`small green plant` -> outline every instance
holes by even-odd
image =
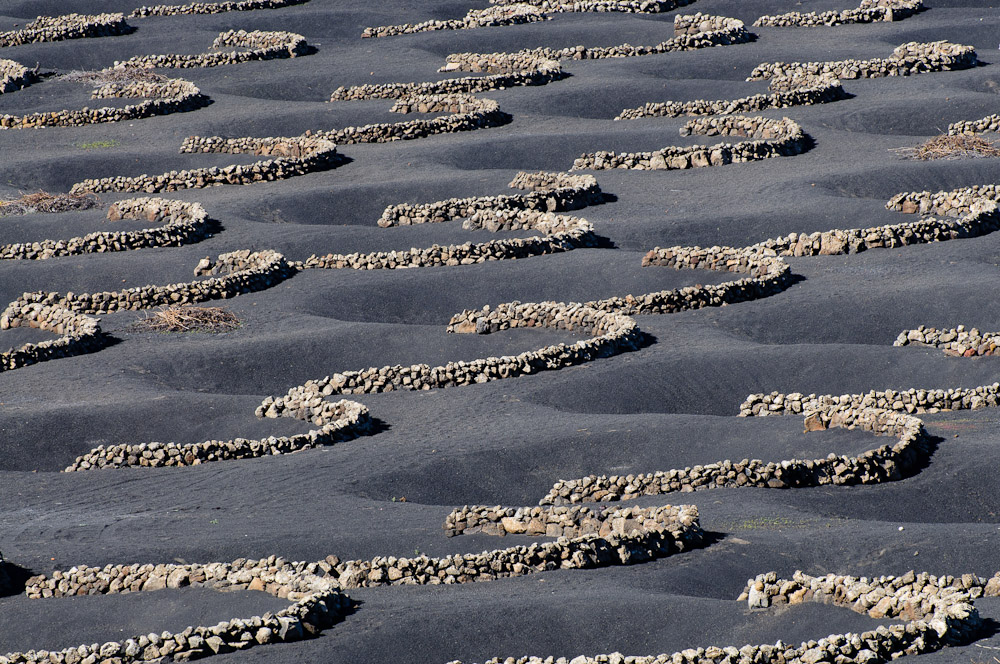
[[[217,525],[219,524],[219,520],[217,519],[213,519],[208,522],[212,525]]]
[[[105,148],[111,148],[119,146],[120,142],[114,139],[108,139],[96,141],[76,144],[78,148],[86,150]]]

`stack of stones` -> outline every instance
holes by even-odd
[[[924,345],[938,348],[948,355],[965,357],[994,355],[1000,344],[1000,333],[992,332],[982,332],[976,328],[966,329],[963,324],[950,329],[938,329],[921,326],[916,329],[906,330],[900,333],[893,345],[897,346],[916,345]]]
[[[887,248],[981,236],[1000,229],[1000,210],[996,201],[998,197],[995,185],[984,185],[933,194],[929,192],[907,192],[896,195],[886,204],[886,208],[908,213],[931,213],[947,215],[952,218],[943,219],[924,217],[918,221],[856,229],[835,229],[825,232],[793,233],[783,237],[769,239],[752,246],[758,250],[768,254],[786,256],[837,255],[855,253],[875,248]]]
[[[38,78],[36,74],[19,63],[15,61],[7,59],[0,59],[0,94],[12,92],[37,82]]]
[[[177,112],[191,111],[206,105],[208,100],[195,85],[182,79],[168,79],[162,82],[136,81],[125,83],[112,82],[102,86],[93,92],[92,98],[121,98],[144,97],[149,99],[137,104],[129,104],[122,107],[103,107],[95,109],[67,110],[34,113],[21,116],[6,114],[0,115],[0,128],[33,128],[55,126],[75,126],[137,119]]]
[[[862,0],[858,8],[840,11],[812,12],[791,12],[779,15],[763,15],[754,22],[755,27],[769,26],[774,27],[814,27],[902,20],[924,9],[923,0]]]
[[[39,16],[19,30],[0,33],[0,47],[14,46],[38,42],[48,42],[91,37],[101,37],[126,34],[132,31],[121,13],[108,13],[96,15],[83,15],[74,13],[55,17]]]
[[[266,456],[288,454],[352,439],[370,432],[373,424],[367,407],[355,401],[342,400],[332,403],[326,402],[293,415],[319,426],[305,433],[288,436],[272,436],[261,439],[236,438],[229,440],[210,440],[195,444],[162,443],[158,442],[100,446],[77,458],[64,472],[131,467],[193,466],[215,461],[257,458]],[[262,409],[258,407],[258,417],[263,415]],[[270,403],[265,399],[265,407]]]
[[[676,246],[669,248],[655,248],[644,256],[642,266],[662,266],[677,269],[701,269],[751,275],[735,281],[712,285],[695,286],[634,296],[617,297],[586,303],[586,305],[605,311],[613,311],[628,315],[653,314],[666,314],[712,306],[718,306],[762,298],[781,291],[788,285],[791,275],[790,267],[779,258],[769,257],[748,248],[714,247],[709,248]]]
[[[472,77],[450,78],[432,82],[409,83],[369,84],[357,86],[337,88],[331,95],[330,101],[377,99],[419,98],[428,95],[473,93],[518,86],[544,85],[550,82],[560,80],[568,76],[557,61],[541,59],[533,67],[520,71]],[[450,71],[458,68],[445,66],[441,71]]]
[[[891,411],[846,408],[813,412],[806,420],[807,431],[838,427],[871,431],[876,435],[896,437],[898,441],[892,446],[884,445],[854,457],[831,454],[824,459],[793,459],[776,462],[765,462],[758,459],[728,460],[676,470],[619,476],[593,475],[578,479],[558,481],[539,504],[553,504],[631,500],[643,495],[654,495],[728,487],[795,488],[830,485],[872,484],[900,479],[928,458],[931,448],[928,437],[919,419]]]
[[[971,388],[920,389],[872,391],[862,394],[824,395],[775,392],[750,394],[740,407],[740,417],[757,417],[781,415],[789,413],[809,413],[823,409],[838,408],[890,410],[911,413],[935,413],[944,410],[964,410],[997,407],[1000,403],[1000,382]]]
[[[528,49],[511,53],[456,53],[448,56],[446,70],[456,70],[476,72],[508,73],[534,69],[543,60],[574,60],[630,57],[656,54],[747,42],[751,38],[742,21],[733,18],[696,13],[692,15],[679,15],[675,18],[674,27],[675,37],[653,46],[634,46],[627,44],[609,47],[588,47],[581,45],[560,49],[546,48]]]
[[[129,17],[136,18],[155,16],[205,14],[213,14],[234,11],[249,11],[261,9],[271,9],[303,4],[309,0],[226,0],[226,1],[207,3],[199,2],[182,5],[165,5],[143,6],[133,10]]]
[[[456,30],[524,24],[546,20],[544,13],[530,4],[522,3],[514,3],[505,5],[471,10],[461,19],[443,20],[430,20],[414,24],[408,23],[364,28],[362,38],[385,37],[431,31],[448,30]]]
[[[231,30],[222,33],[213,41],[212,48],[234,47],[246,50],[190,55],[168,54],[136,56],[122,62],[116,62],[114,66],[130,66],[174,68],[201,68],[280,58],[292,58],[308,54],[311,49],[302,35],[284,31],[257,31]]]
[[[992,114],[979,120],[973,121],[962,121],[949,125],[948,132],[949,135],[967,134],[972,134],[990,132],[1000,132],[1000,114]]]
[[[440,558],[421,556],[413,558],[377,557],[369,561],[361,560],[338,562],[333,568],[342,588],[394,585],[434,585],[485,581],[558,569],[581,569],[639,563],[671,555],[698,546],[704,540],[696,506],[682,505],[637,509],[611,510],[601,513],[579,508],[563,508],[564,512],[556,513],[560,508],[501,508],[465,507],[449,515],[445,528],[453,535],[478,530],[492,524],[503,525],[504,533],[520,530],[523,535],[534,520],[544,521],[546,530],[573,533],[559,536],[555,541],[516,546],[474,554],[457,554]]]
[[[313,136],[227,139],[216,137],[201,137],[193,136],[185,140],[181,148],[181,153],[244,152],[275,157],[248,164],[235,164],[227,166],[171,171],[160,175],[118,176],[85,180],[73,185],[70,194],[109,192],[137,192],[156,193],[231,184],[244,184],[285,179],[335,167],[343,161],[335,144],[326,138]]]
[[[695,0],[572,0],[568,1],[550,0],[490,0],[491,4],[504,6],[526,2],[548,13],[583,12],[614,12],[637,13],[656,13],[667,12],[682,6],[690,4]]]
[[[807,137],[798,124],[788,118],[774,120],[758,116],[741,116],[735,115],[715,118],[699,118],[689,121],[680,131],[682,136],[694,134],[711,136],[718,135],[748,136],[755,139],[734,144],[724,143],[708,146],[699,145],[683,147],[669,146],[653,152],[621,153],[602,151],[582,155],[574,161],[572,170],[591,169],[599,170],[608,169],[671,170],[713,166],[754,161],[769,158],[799,154],[807,148]]]
[[[179,246],[201,240],[210,235],[207,214],[201,204],[158,198],[138,198],[122,200],[110,206],[107,216],[110,221],[125,219],[145,219],[151,222],[164,224],[159,227],[130,231],[109,232],[103,231],[63,240],[44,240],[36,242],[16,243],[0,246],[0,259],[18,259],[41,260],[62,256],[121,251],[152,247]]]
[[[247,589],[267,592],[294,602],[289,607],[276,613],[220,622],[214,626],[189,627],[180,632],[142,635],[123,640],[68,648],[58,651],[32,651],[0,655],[0,664],[77,664],[85,662],[136,662],[185,661],[274,643],[291,642],[313,637],[340,620],[352,609],[353,601],[337,589],[336,583],[315,563],[292,563],[273,556],[262,560],[239,559],[231,563],[136,565],[110,565],[103,567],[75,567],[65,572],[56,572],[50,577],[33,577],[27,581],[26,594],[31,598],[136,592],[190,586],[203,586],[223,590]]]
[[[146,309],[161,305],[181,305],[231,297],[268,288],[294,275],[297,269],[288,264],[280,253],[269,250],[257,252],[243,250],[220,255],[218,263],[213,266],[207,259],[202,262],[207,270],[215,270],[214,274],[229,273],[224,276],[214,277],[200,281],[173,284],[166,286],[142,286],[113,292],[79,293],[68,292],[64,295],[44,291],[25,293],[10,306],[23,306],[27,304],[36,303],[87,314],[105,314],[119,311]]]
[[[290,416],[319,397],[340,394],[378,393],[396,390],[426,390],[482,383],[580,364],[591,360],[637,349],[642,334],[633,320],[626,316],[597,310],[583,305],[548,302],[524,304],[516,303],[503,304],[492,311],[489,306],[480,311],[465,311],[453,317],[448,328],[450,332],[475,332],[483,334],[510,327],[549,327],[557,329],[588,331],[596,336],[570,344],[563,343],[516,355],[452,362],[436,368],[422,363],[408,366],[395,365],[338,373],[294,387],[284,396],[267,404],[267,417]]]
[[[507,195],[448,199],[427,204],[400,204],[387,207],[377,223],[381,227],[443,222],[458,218],[469,218],[479,212],[498,211],[519,211],[524,210],[556,212],[580,209],[592,205],[603,203],[604,197],[594,176],[542,171],[535,173],[520,171],[507,186],[530,191],[525,195]]]
[[[56,339],[35,343],[28,343],[18,348],[0,353],[0,372],[20,368],[44,361],[92,352],[104,346],[107,341],[101,332],[98,319],[76,313],[61,306],[17,300],[9,305],[0,315],[0,330],[21,327],[31,327],[51,332],[60,336]]]
[[[854,60],[796,63],[764,63],[755,68],[747,80],[764,80],[792,75],[830,76],[840,79],[872,78],[890,76],[905,76],[919,73],[967,69],[977,65],[977,56],[973,47],[944,41],[930,42],[909,42],[894,49],[892,57],[867,60]]]
[[[759,111],[774,108],[783,108],[801,105],[823,104],[844,99],[846,94],[839,80],[831,76],[790,76],[771,79],[770,86],[771,94],[759,94],[731,100],[707,100],[650,102],[641,107],[623,110],[614,120],[636,119],[646,117],[671,117],[728,114]]]

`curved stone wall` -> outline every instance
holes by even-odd
[[[458,71],[508,73],[532,70],[543,60],[567,60],[598,59],[641,56],[748,42],[751,38],[742,21],[733,18],[696,13],[691,15],[679,15],[675,17],[673,38],[652,46],[633,46],[629,44],[607,47],[588,47],[581,45],[559,49],[545,47],[508,53],[457,53],[447,56],[446,71]]]
[[[198,2],[182,5],[165,5],[143,6],[132,11],[130,18],[139,18],[155,16],[206,14],[213,14],[234,11],[251,11],[261,9],[271,9],[287,7],[305,3],[310,0],[230,0],[218,2]]]
[[[38,80],[37,74],[15,61],[7,59],[0,59],[0,94],[9,93],[28,86]]]
[[[483,9],[471,9],[463,19],[443,20],[430,20],[414,24],[409,23],[364,28],[361,38],[374,38],[443,30],[456,30],[524,24],[546,20],[544,13],[534,6],[524,3],[514,3],[509,5],[495,6]]]
[[[814,412],[806,419],[806,432],[836,427],[869,431],[878,436],[898,437],[898,442],[891,446],[886,444],[853,457],[833,454],[821,459],[792,459],[766,463],[759,459],[727,460],[678,469],[641,474],[617,475],[591,475],[579,479],[558,481],[539,504],[553,504],[629,500],[644,496],[722,488],[752,487],[763,488],[798,488],[831,485],[872,484],[902,479],[927,459],[932,449],[928,436],[920,420],[908,415],[873,409],[833,408]]]
[[[211,48],[238,47],[246,50],[191,55],[169,54],[137,56],[116,64],[116,66],[130,66],[174,68],[191,68],[212,67],[254,61],[296,57],[309,54],[311,49],[303,36],[295,33],[280,31],[257,31],[232,30],[221,33],[214,41]]]
[[[14,46],[38,42],[48,42],[82,38],[100,37],[127,34],[132,31],[121,13],[107,13],[95,15],[85,15],[73,13],[54,17],[40,16],[25,25],[23,29],[5,32],[0,32],[0,47]]]
[[[73,312],[61,306],[17,300],[9,305],[0,315],[0,330],[21,327],[31,327],[61,335],[57,339],[25,344],[20,347],[0,353],[0,372],[17,369],[44,361],[93,352],[103,347],[107,342],[100,329],[99,319]]]
[[[788,118],[774,120],[758,116],[723,116],[716,118],[698,118],[687,123],[680,131],[682,136],[695,134],[702,135],[748,136],[754,139],[733,144],[721,143],[709,146],[670,146],[651,152],[620,153],[605,151],[585,154],[575,160],[571,170],[594,169],[672,170],[740,163],[802,153],[808,147],[809,139],[798,124]]]
[[[1000,114],[991,114],[979,120],[973,121],[962,121],[949,125],[948,132],[949,135],[967,134],[972,134],[990,132],[1000,132]]]
[[[920,73],[966,69],[975,66],[978,62],[976,53],[973,47],[941,40],[933,42],[908,42],[895,48],[891,57],[866,60],[853,60],[795,63],[763,63],[753,70],[746,81],[761,80],[787,76],[791,72],[801,75],[828,76],[845,79],[873,78],[891,76],[905,76]]]
[[[753,27],[814,27],[901,20],[925,9],[922,0],[862,0],[858,8],[839,11],[811,12],[791,12],[783,14],[762,16],[754,22]]]
[[[1000,344],[1000,333],[994,332],[982,332],[977,328],[966,329],[964,325],[960,325],[955,328],[943,329],[921,326],[915,329],[902,331],[894,342],[894,346],[918,345],[934,347],[940,349],[947,355],[965,357],[994,355]]]
[[[208,104],[208,100],[195,85],[182,79],[166,79],[161,82],[139,81],[124,83],[111,82],[101,86],[91,94],[94,99],[118,97],[116,98],[147,97],[146,101],[121,107],[103,107],[94,109],[66,110],[51,112],[38,112],[20,116],[8,114],[0,115],[0,129],[35,128],[55,126],[71,126],[122,121],[195,110]]]
[[[572,0],[563,2],[556,0],[489,0],[492,5],[506,6],[517,4],[529,4],[545,12],[554,13],[577,12],[614,12],[637,13],[656,13],[667,12],[680,7],[692,4],[695,0]]]
[[[207,214],[201,204],[155,198],[124,199],[110,206],[107,216],[110,221],[124,219],[143,219],[164,224],[159,227],[117,232],[102,231],[63,240],[48,240],[0,245],[0,260],[11,259],[41,260],[63,256],[122,251],[152,247],[178,246],[198,241],[211,235]]]
[[[225,139],[215,138],[190,137],[182,144],[181,153],[203,152],[247,152],[272,158],[248,164],[237,164],[221,167],[211,167],[173,171],[159,175],[117,176],[85,180],[73,185],[70,190],[71,194],[110,192],[136,192],[157,193],[230,184],[245,184],[291,178],[311,172],[333,168],[344,162],[334,143],[322,137],[304,136],[233,139],[241,142],[245,149],[226,149]]]

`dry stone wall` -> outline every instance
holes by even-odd
[[[222,13],[232,11],[251,11],[261,9],[271,9],[287,7],[305,3],[310,0],[232,0],[219,2],[198,2],[182,5],[165,5],[143,6],[132,11],[130,18],[140,18],[152,16],[162,16]]]
[[[38,80],[37,74],[15,61],[7,59],[0,59],[0,94],[9,93],[28,86]]]
[[[840,79],[874,78],[889,76],[906,76],[919,73],[967,69],[976,66],[978,59],[973,47],[945,41],[929,42],[909,42],[895,48],[891,57],[866,60],[850,60],[821,62],[789,63],[778,62],[761,64],[753,70],[747,80],[765,80],[777,77],[786,77],[790,74],[820,76],[830,76]]]
[[[524,3],[516,3],[508,5],[495,6],[484,9],[471,9],[463,19],[443,20],[430,20],[414,24],[410,23],[365,28],[362,33],[362,38],[385,37],[431,31],[448,30],[456,30],[524,24],[546,20],[544,13],[534,6]]]
[[[920,345],[934,347],[940,349],[947,355],[967,357],[974,356],[993,356],[1000,345],[1000,333],[994,332],[982,332],[977,328],[966,329],[965,325],[960,325],[955,328],[943,329],[921,326],[915,329],[905,330],[900,333],[893,345],[898,347],[909,345]]]
[[[762,16],[753,23],[754,27],[815,27],[903,20],[924,9],[923,0],[863,0],[857,8],[839,11],[813,12],[791,12],[783,14]]]
[[[102,335],[98,319],[70,311],[64,307],[19,301],[12,302],[0,315],[0,330],[21,327],[31,327],[58,334],[59,338],[36,343],[30,343],[0,353],[0,372],[21,368],[44,361],[93,352],[105,346],[108,340]]]
[[[949,135],[972,134],[990,132],[1000,132],[1000,114],[992,114],[979,120],[973,121],[962,121],[949,125],[948,132]]]
[[[109,13],[94,15],[85,15],[73,13],[54,17],[48,16],[39,16],[19,30],[4,32],[0,32],[0,47],[7,47],[39,42],[48,42],[72,39],[100,37],[127,34],[133,30],[126,22],[122,13]]]
[[[557,0],[490,0],[491,4],[502,6],[527,3],[545,12],[552,13],[579,12],[614,12],[637,13],[656,13],[667,12],[680,7],[692,4],[695,0],[573,0],[566,2],[561,2]]]
[[[547,48],[527,49],[510,53],[458,53],[447,56],[446,71],[460,71],[502,73],[520,72],[534,69],[542,60],[582,60],[641,56],[748,42],[752,38],[742,22],[733,18],[696,13],[691,15],[679,15],[675,17],[673,38],[652,46],[634,46],[627,44],[609,47],[588,47],[581,45],[559,49]]]
[[[725,116],[716,118],[698,118],[687,123],[680,131],[682,136],[695,134],[704,135],[748,136],[754,139],[733,144],[721,143],[709,146],[669,146],[653,152],[620,153],[605,151],[585,154],[575,160],[571,170],[594,169],[673,170],[741,163],[782,156],[798,154],[807,149],[809,139],[798,124],[787,118],[774,120],[758,116]]]
[[[178,246],[198,241],[211,235],[208,216],[201,204],[155,198],[124,199],[111,205],[108,211],[108,219],[112,221],[123,219],[140,219],[163,224],[163,226],[132,231],[103,231],[63,240],[44,240],[37,242],[14,243],[0,246],[0,260],[9,259],[43,260],[55,257],[131,250],[152,247]]]
[[[116,62],[115,66],[133,66],[163,68],[194,68],[209,67],[280,58],[292,58],[309,54],[311,49],[303,36],[295,33],[280,31],[257,31],[232,30],[222,33],[213,41],[212,48],[234,47],[244,49],[218,53],[206,53],[194,55],[168,54],[141,56],[136,56],[122,62]]]
[[[871,484],[902,479],[927,459],[932,449],[928,436],[920,420],[908,415],[873,409],[833,408],[812,413],[806,420],[806,431],[813,431],[836,427],[869,431],[879,436],[889,436],[899,439],[893,446],[886,444],[853,457],[832,454],[822,459],[792,459],[775,462],[766,462],[759,459],[728,460],[685,468],[641,474],[617,475],[592,475],[579,479],[558,481],[539,504],[553,504],[630,500],[641,496],[724,488],[748,487],[769,488],[798,488],[831,485]]]

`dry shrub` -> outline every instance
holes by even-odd
[[[914,148],[898,148],[893,150],[907,158],[922,160],[931,160],[942,159],[951,160],[965,158],[979,158],[1000,157],[1000,148],[997,141],[990,141],[975,135],[939,135]]]
[[[236,315],[224,308],[216,307],[170,306],[151,313],[133,325],[133,329],[137,331],[176,332],[194,332],[217,333],[227,332],[237,328],[242,323]]]
[[[105,85],[111,83],[152,82],[162,83],[169,79],[165,76],[157,73],[151,68],[134,65],[127,65],[92,71],[73,71],[59,77],[59,80],[90,83],[98,85]]]
[[[102,203],[97,196],[91,193],[75,194],[62,193],[58,194],[51,194],[40,190],[34,193],[22,194],[19,198],[10,200],[0,200],[0,217],[33,213],[54,213],[90,209],[98,206]]]

